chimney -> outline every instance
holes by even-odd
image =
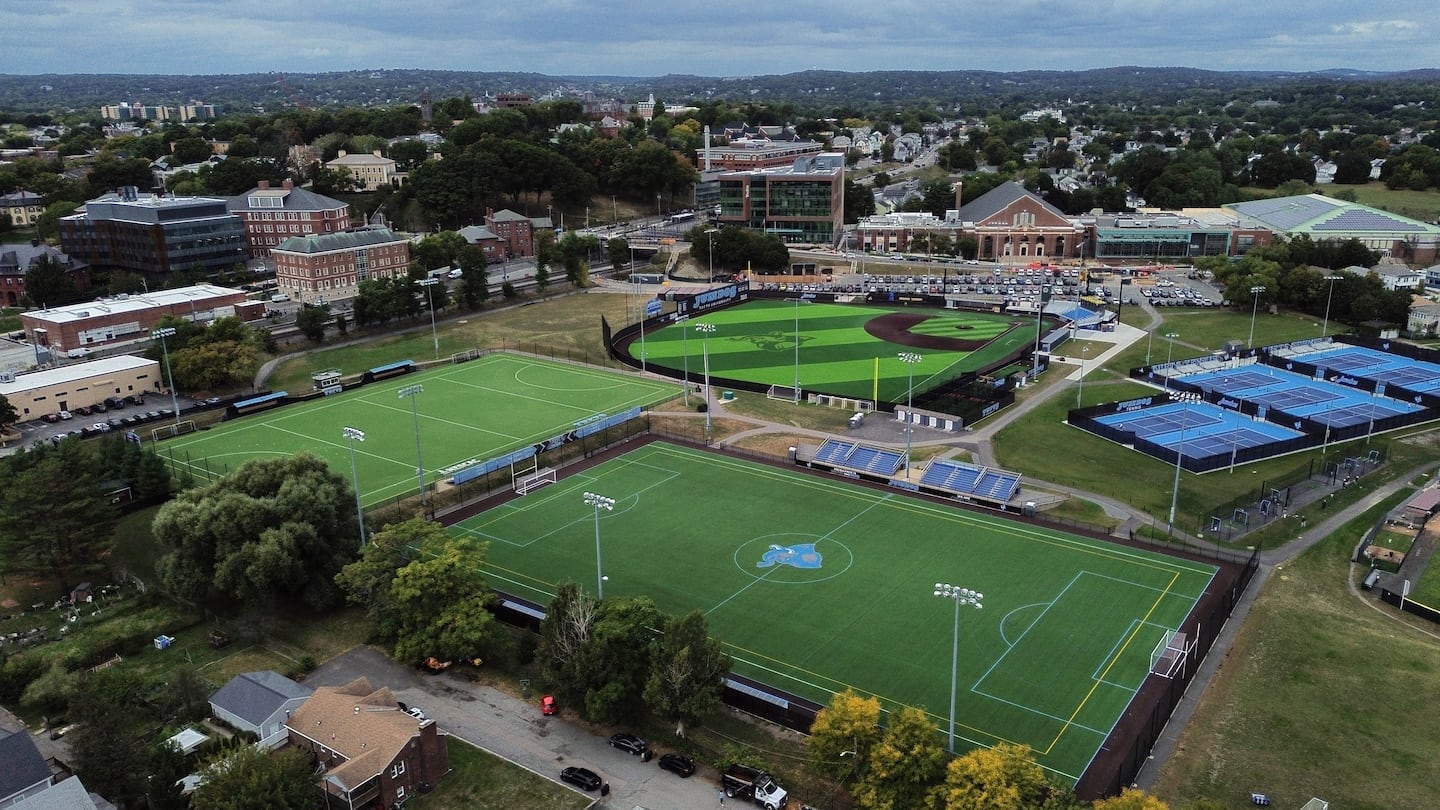
[[[289,178],[285,178],[282,183],[282,188],[286,190],[292,190],[294,187],[293,179]]]
[[[269,181],[263,179],[258,181],[258,190],[268,190],[270,186]]]
[[[957,211],[963,207],[963,181],[956,181],[955,186],[955,207]]]
[[[376,157],[383,157],[382,151],[378,149],[374,150],[373,150],[372,154]]]
[[[704,155],[703,166],[705,171],[710,171],[712,167],[711,138],[711,134],[709,125],[704,125],[703,131],[704,143]]]
[[[338,153],[338,157],[341,158],[347,156],[347,151],[345,150],[339,150]]]

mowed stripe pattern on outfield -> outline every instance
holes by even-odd
[[[615,510],[600,515],[605,595],[648,595],[669,613],[702,610],[736,659],[737,671],[821,702],[846,687],[881,697],[887,706],[923,705],[943,727],[948,709],[953,605],[931,595],[936,580],[985,592],[984,610],[961,613],[958,732],[969,745],[989,745],[1005,740],[1030,744],[1044,766],[1062,779],[1078,778],[1145,678],[1154,641],[1183,621],[1215,575],[1215,567],[1097,541],[817,476],[654,442],[464,522],[453,529],[490,539],[490,575],[495,586],[544,603],[560,581],[571,578],[592,594],[596,585],[595,514],[581,496],[588,490],[616,499]]]
[[[368,505],[417,491],[417,429],[426,482],[442,477],[439,471],[470,460],[482,460],[571,430],[575,422],[598,413],[617,413],[631,407],[652,405],[678,395],[680,386],[616,372],[504,353],[494,353],[466,363],[450,364],[368,385],[345,393],[237,419],[203,432],[161,444],[158,451],[177,469],[187,469],[202,481],[215,478],[251,458],[311,452],[323,457],[338,474],[351,478],[350,445],[341,433],[344,426],[363,430],[365,441],[355,443],[356,469],[364,502]],[[425,389],[412,401],[397,394],[401,388],[419,383]]]

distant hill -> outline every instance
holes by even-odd
[[[652,93],[667,103],[724,98],[733,102],[785,103],[812,110],[893,108],[923,103],[948,108],[981,102],[1040,104],[1074,98],[1097,102],[1144,99],[1152,103],[1188,99],[1196,95],[1277,97],[1291,88],[1314,90],[1317,84],[1387,84],[1436,82],[1440,69],[1391,73],[1342,69],[1303,73],[1279,72],[1228,72],[1179,67],[1162,68],[1121,66],[1087,71],[890,71],[850,72],[814,70],[774,75],[714,77],[675,74],[657,77],[591,76],[552,76],[534,73],[421,70],[374,70],[308,74],[128,75],[90,74],[0,75],[0,110],[27,112],[89,110],[126,100],[172,105],[195,99],[223,106],[229,113],[300,105],[318,107],[414,104],[427,89],[434,100],[466,94],[476,98],[500,92],[525,92],[537,96],[589,91],[599,96],[637,101]]]

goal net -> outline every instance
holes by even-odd
[[[1187,643],[1187,634],[1177,631],[1166,631],[1164,635],[1152,650],[1150,658],[1151,664],[1150,669],[1151,673],[1167,678],[1173,678],[1185,661],[1188,655],[1194,649],[1194,642]]]
[[[786,386],[772,385],[767,392],[767,398],[775,400],[779,400],[793,402],[799,401],[801,392],[800,390],[793,387]]]
[[[556,482],[556,469],[548,468],[532,469],[514,480],[514,491],[520,495],[525,495],[529,492],[542,486]]]
[[[194,432],[196,429],[195,423],[191,420],[181,420],[181,421],[152,429],[152,440],[157,442],[165,438],[170,438]]]

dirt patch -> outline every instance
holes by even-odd
[[[916,325],[937,316],[925,313],[898,312],[872,318],[865,323],[865,331],[874,338],[896,344],[925,349],[966,352],[975,351],[988,344],[992,339],[979,340],[970,338],[920,334],[911,331]],[[957,327],[957,333],[964,331]]]

